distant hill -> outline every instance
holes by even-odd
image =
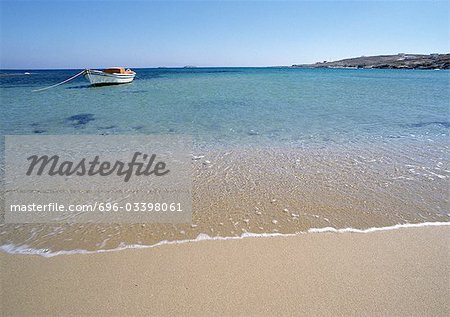
[[[327,68],[375,68],[398,69],[450,69],[450,54],[432,54],[428,55],[414,54],[404,54],[402,53],[395,55],[362,56],[361,57],[351,58],[330,62],[325,61],[312,64],[308,64],[292,65],[292,67]]]

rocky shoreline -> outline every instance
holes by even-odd
[[[396,69],[450,69],[450,54],[432,54],[428,55],[414,54],[407,54],[401,53],[396,55],[363,56],[355,58],[351,58],[330,62],[325,61],[312,64],[296,64],[290,67],[324,68],[361,68]]]

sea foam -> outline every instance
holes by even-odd
[[[324,233],[358,233],[360,234],[402,229],[411,228],[429,227],[446,226],[450,226],[450,222],[424,222],[426,223],[408,224],[397,224],[392,226],[380,227],[372,227],[367,229],[345,228],[335,228],[331,227],[317,228],[312,228],[305,232],[300,232],[287,234],[277,233],[257,233],[245,232],[239,236],[229,237],[216,236],[212,237],[204,233],[200,233],[195,239],[177,240],[164,240],[152,245],[132,244],[126,244],[122,243],[116,248],[110,249],[90,250],[80,249],[68,250],[52,251],[48,249],[42,249],[32,248],[26,245],[17,246],[12,244],[5,244],[0,246],[0,251],[10,254],[31,255],[36,255],[46,257],[52,257],[61,255],[90,254],[112,252],[120,251],[128,249],[144,249],[156,247],[164,245],[182,244],[194,242],[217,240],[221,241],[228,240],[237,240],[247,238],[291,237],[303,234]]]

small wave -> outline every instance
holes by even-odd
[[[426,223],[408,224],[397,224],[392,226],[382,227],[372,227],[367,229],[345,228],[335,228],[331,227],[317,228],[312,228],[305,232],[300,232],[287,234],[277,233],[257,233],[245,232],[239,236],[231,237],[224,237],[220,236],[212,237],[204,233],[200,233],[195,239],[179,240],[164,240],[152,245],[131,244],[127,245],[122,243],[116,248],[112,249],[90,250],[80,249],[70,250],[52,251],[48,249],[41,249],[31,248],[26,245],[17,246],[12,244],[7,244],[0,246],[0,251],[10,254],[31,255],[37,255],[45,257],[52,257],[61,255],[90,254],[112,252],[120,251],[128,249],[146,249],[166,245],[181,244],[195,242],[217,240],[221,241],[226,240],[237,240],[247,238],[287,237],[296,236],[303,234],[322,233],[360,233],[360,234],[409,228],[431,227],[444,226],[450,226],[450,222],[424,222]]]
[[[336,233],[369,233],[381,231],[386,231],[399,229],[410,228],[414,228],[434,226],[450,226],[450,222],[424,222],[426,223],[408,224],[397,224],[393,226],[381,227],[373,227],[366,229],[347,228],[343,228],[337,229],[332,227],[316,228],[312,228],[308,230],[308,233],[323,233],[327,232]]]

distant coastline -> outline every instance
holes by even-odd
[[[450,54],[432,54],[428,55],[418,54],[410,54],[401,53],[394,55],[361,56],[360,57],[344,59],[336,61],[328,62],[329,61],[318,62],[314,64],[295,64],[290,67],[296,68],[365,68],[372,69],[370,68],[387,69],[450,69]]]
[[[195,69],[246,68],[345,68],[354,69],[358,68],[371,69],[420,69],[437,70],[439,69],[446,70],[450,69],[450,53],[438,54],[438,53],[426,55],[424,54],[412,54],[400,53],[393,55],[387,55],[365,56],[349,58],[335,61],[323,61],[310,64],[276,65],[254,66],[210,66],[196,65],[174,66],[130,66],[134,69],[185,69],[190,70]],[[0,68],[0,77],[17,76],[25,76],[32,75],[31,71],[60,71],[65,70],[69,71],[82,70],[84,67],[66,68]],[[110,66],[92,67],[98,69],[106,68]]]

